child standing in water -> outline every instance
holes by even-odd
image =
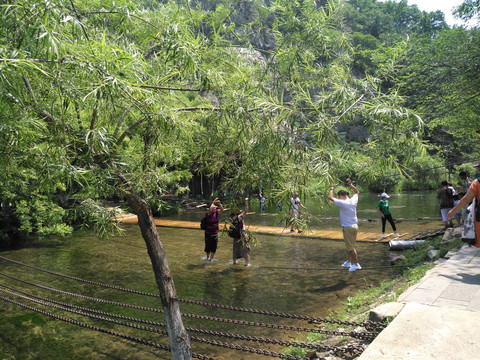
[[[392,228],[395,233],[394,237],[398,237],[401,236],[397,233],[396,226],[393,220],[391,213],[389,209],[389,203],[388,199],[390,196],[386,193],[382,193],[381,196],[381,200],[378,202],[377,207],[378,210],[381,215],[382,227],[382,239],[385,239],[385,231],[386,221],[388,220]]]

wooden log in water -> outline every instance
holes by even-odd
[[[310,229],[305,231],[300,234],[297,232],[290,232],[289,228],[269,226],[259,226],[253,225],[251,226],[247,226],[250,231],[262,234],[269,234],[281,236],[290,236],[294,237],[301,236],[326,239],[343,240],[343,235],[341,229],[337,230],[327,229]],[[156,218],[154,220],[156,225],[162,227],[167,227],[191,229],[195,229],[201,231],[200,226],[200,221],[191,221],[171,220]],[[367,242],[388,243],[388,237],[384,239],[378,236],[378,233],[365,232],[360,231],[357,236],[357,241],[362,242]],[[404,233],[400,236],[405,239],[423,239],[435,236],[443,232],[441,229],[439,230],[434,230],[427,233],[419,233],[415,234],[409,233]],[[121,213],[111,220],[125,223],[136,224],[138,220],[135,214]],[[221,224],[221,229],[223,229],[223,224]],[[393,236],[393,232],[389,235]]]

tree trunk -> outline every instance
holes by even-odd
[[[172,356],[172,360],[184,360],[191,359],[192,355],[189,337],[183,324],[176,291],[171,273],[169,267],[165,251],[162,244],[150,209],[144,200],[136,193],[131,190],[125,193],[126,199],[135,212],[138,217],[138,222],[150,256],[155,277],[160,292],[163,309],[164,309]]]

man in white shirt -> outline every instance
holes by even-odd
[[[290,199],[291,205],[290,210],[290,214],[291,220],[290,218],[291,223],[291,227],[290,231],[293,232],[295,231],[294,228],[295,225],[297,220],[299,211],[299,207],[300,207],[304,209],[308,209],[301,203],[298,192],[294,192],[294,196]],[[298,230],[298,234],[299,233],[303,232],[299,229]]]
[[[358,224],[356,208],[357,208],[359,191],[357,189],[352,183],[350,179],[347,179],[347,185],[353,190],[354,195],[350,198],[347,191],[341,190],[337,193],[338,198],[334,198],[333,194],[335,189],[336,185],[331,187],[328,197],[340,210],[340,219],[343,230],[343,234],[347,252],[347,261],[341,266],[348,267],[350,272],[362,269],[358,261],[358,255],[355,247],[358,230]]]

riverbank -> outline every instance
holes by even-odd
[[[436,237],[429,240],[415,249],[403,251],[405,259],[401,264],[418,264],[407,268],[397,276],[391,279],[383,281],[378,287],[373,287],[367,290],[361,291],[350,297],[339,308],[332,312],[331,316],[345,321],[358,322],[368,320],[385,321],[389,324],[372,343],[367,341],[353,340],[349,338],[337,337],[323,338],[315,334],[309,337],[308,341],[313,342],[320,341],[323,345],[334,346],[344,346],[348,345],[361,346],[368,350],[373,344],[377,350],[370,350],[374,355],[365,355],[361,354],[349,357],[348,359],[368,360],[379,359],[410,359],[410,357],[380,356],[384,348],[389,346],[386,341],[396,341],[401,338],[408,343],[419,343],[415,339],[419,338],[412,339],[408,330],[403,331],[391,330],[391,324],[398,312],[404,306],[397,304],[404,302],[410,298],[416,299],[411,289],[422,288],[419,284],[425,283],[438,268],[447,262],[451,257],[454,262],[457,258],[464,259],[462,252],[469,251],[462,243],[458,236],[452,236],[452,232],[448,231],[446,235]],[[338,357],[330,352],[308,353],[312,360],[317,357],[329,360],[339,360],[347,358],[343,355]],[[303,350],[296,348],[287,350],[288,354],[303,356],[308,354]],[[396,339],[386,340],[381,340],[384,332],[397,334]],[[480,307],[480,289],[476,299],[470,299],[470,304]],[[430,261],[426,261],[433,251],[438,251],[437,255]],[[455,359],[455,357],[445,357],[441,359]],[[417,357],[418,360],[426,359],[426,357]],[[403,349],[409,348],[404,342]],[[455,234],[459,234],[458,227]],[[469,276],[466,281],[472,280]],[[480,257],[480,252],[475,256]],[[480,281],[477,282],[480,288]],[[417,325],[421,321],[416,321]]]
[[[480,249],[464,245],[461,249],[454,253],[445,261],[438,265],[426,274],[420,282],[409,288],[398,297],[399,312],[391,323],[380,334],[358,359],[362,360],[391,359],[404,360],[434,360],[471,359],[478,358],[479,352],[480,334],[477,329],[480,319]]]

